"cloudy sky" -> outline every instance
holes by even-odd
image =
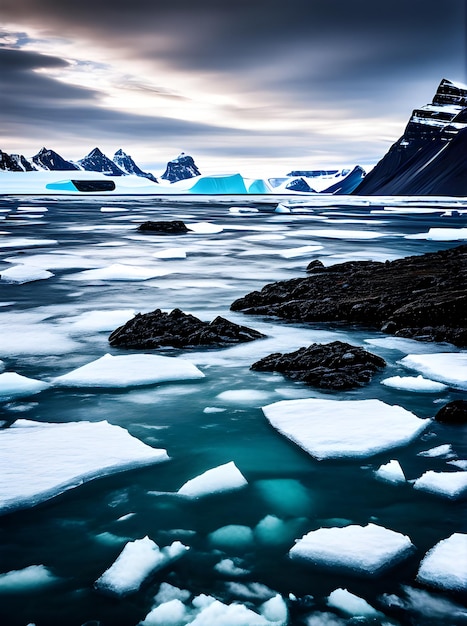
[[[156,172],[183,150],[192,155],[203,173],[237,171],[249,175],[282,175],[292,168],[319,168],[354,164],[373,165],[402,133],[412,109],[430,101],[442,77],[466,83],[466,1],[458,0],[176,0],[0,0],[0,149],[32,156],[44,145],[71,159],[80,159],[97,145],[110,156],[121,146],[142,165]]]

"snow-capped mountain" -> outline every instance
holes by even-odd
[[[366,176],[366,172],[361,166],[357,165],[345,176],[322,191],[321,193],[331,194],[346,195],[351,194]]]
[[[286,184],[286,189],[298,192],[312,192],[314,191],[302,176],[291,180]]]
[[[142,171],[130,155],[126,154],[121,148],[115,152],[113,159],[114,163],[126,174],[133,174],[142,177],[146,178],[156,183],[158,182],[156,177],[152,174],[147,172]]]
[[[63,158],[62,156],[53,150],[43,147],[37,154],[32,157],[32,162],[37,166],[36,169],[63,171],[72,170],[78,170],[79,168],[76,164]]]
[[[87,156],[77,162],[81,168],[87,171],[101,172],[115,176],[121,176],[125,175],[125,172],[117,166],[115,162],[110,159],[96,146]]]
[[[467,86],[443,78],[431,103],[414,110],[402,137],[392,146],[384,157],[364,179],[353,193],[364,195],[407,195],[411,194],[426,195],[467,195]]]
[[[9,154],[0,150],[0,170],[18,172],[32,171],[36,169],[23,155],[17,154]]]
[[[178,181],[187,179],[201,175],[201,173],[198,169],[192,157],[182,152],[178,157],[168,162],[166,169],[161,178],[167,180],[172,183]]]

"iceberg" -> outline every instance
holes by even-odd
[[[181,557],[189,548],[177,540],[169,546],[161,548],[147,536],[142,539],[127,543],[116,560],[102,575],[95,583],[96,589],[119,595],[125,595],[137,591],[148,576],[154,572],[166,566]]]
[[[371,523],[365,526],[352,525],[344,527],[322,528],[310,532],[297,541],[288,553],[290,557],[307,561],[314,565],[342,568],[356,574],[368,576],[377,575],[398,562],[406,558],[414,549],[409,537],[383,527]]]
[[[456,388],[467,390],[467,353],[449,353],[418,354],[410,354],[399,361],[403,366],[420,372],[421,374]]]
[[[5,372],[0,375],[0,399],[3,400],[21,397],[25,397],[39,393],[50,386],[47,382],[42,381],[25,377],[14,372]]]
[[[437,393],[445,390],[449,387],[442,383],[429,380],[420,375],[416,377],[406,377],[396,376],[385,379],[381,381],[381,384],[399,390],[424,393]]]
[[[351,401],[343,401],[312,399],[301,399],[297,400],[284,400],[263,407],[263,412],[272,426],[318,460],[345,457],[364,457],[373,455],[398,446],[405,445],[425,429],[430,420],[423,420],[399,406],[392,406],[375,399]]]
[[[443,472],[437,472],[429,470],[414,482],[414,488],[450,498],[454,499],[463,495],[467,490],[467,471]]]
[[[9,283],[22,284],[39,280],[44,280],[54,276],[54,274],[46,270],[24,264],[20,264],[8,268],[4,270],[0,270],[0,279],[5,282]]]
[[[375,618],[380,618],[385,616],[375,609],[363,599],[353,594],[346,589],[339,588],[335,590],[328,596],[327,601],[328,606],[339,610],[349,616],[353,616]]]
[[[456,533],[438,543],[430,550],[426,554],[421,563],[417,576],[417,580],[428,585],[448,590],[460,591],[467,592],[467,534]]]
[[[381,465],[375,472],[375,476],[380,479],[390,482],[396,483],[407,482],[403,471],[398,461],[396,460],[390,460],[387,464]]]
[[[204,374],[192,363],[183,359],[145,354],[114,356],[107,354],[102,357],[64,375],[58,377],[53,380],[54,384],[62,386],[81,387],[106,387],[113,388],[146,385],[183,380],[188,380],[204,378]]]
[[[185,483],[178,491],[177,494],[192,498],[196,498],[238,489],[245,487],[248,483],[236,466],[232,461],[223,465],[211,469]]]
[[[92,479],[133,468],[165,461],[169,458],[165,450],[152,448],[131,435],[124,429],[104,421],[100,422],[42,423],[20,419],[8,428],[0,431],[0,454],[2,469],[0,476],[0,514],[31,506],[51,498]]]

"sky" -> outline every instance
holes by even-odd
[[[325,169],[359,164],[369,169],[402,134],[413,109],[431,101],[441,78],[467,83],[467,12],[465,0],[187,0],[0,0],[0,150],[32,156],[43,146],[54,149],[68,159],[79,160],[97,145],[110,157],[121,147],[142,166],[156,173],[182,151],[193,156],[202,174],[236,172],[254,176],[282,176],[292,169]]]

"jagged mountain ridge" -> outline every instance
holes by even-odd
[[[80,170],[79,166],[72,162],[65,159],[59,154],[53,150],[43,147],[37,154],[32,157],[32,163],[40,169],[57,171]]]
[[[198,169],[192,157],[182,152],[178,157],[168,162],[167,167],[161,178],[167,180],[171,183],[202,175]]]
[[[366,176],[353,193],[360,195],[449,195],[462,196],[467,195],[467,98],[467,86],[444,79],[440,83],[431,103],[414,110],[402,137],[394,143],[386,154]]]
[[[0,170],[6,171],[19,172],[32,171],[36,169],[23,155],[19,154],[9,154],[0,150]]]
[[[96,146],[91,152],[78,162],[82,169],[89,171],[99,172],[109,174],[113,176],[122,176],[126,174],[115,162],[110,159]]]
[[[140,169],[131,156],[125,153],[121,148],[115,152],[113,159],[114,163],[125,173],[130,175],[131,174],[146,178],[156,183],[158,182],[156,177],[152,174],[144,171]]]

